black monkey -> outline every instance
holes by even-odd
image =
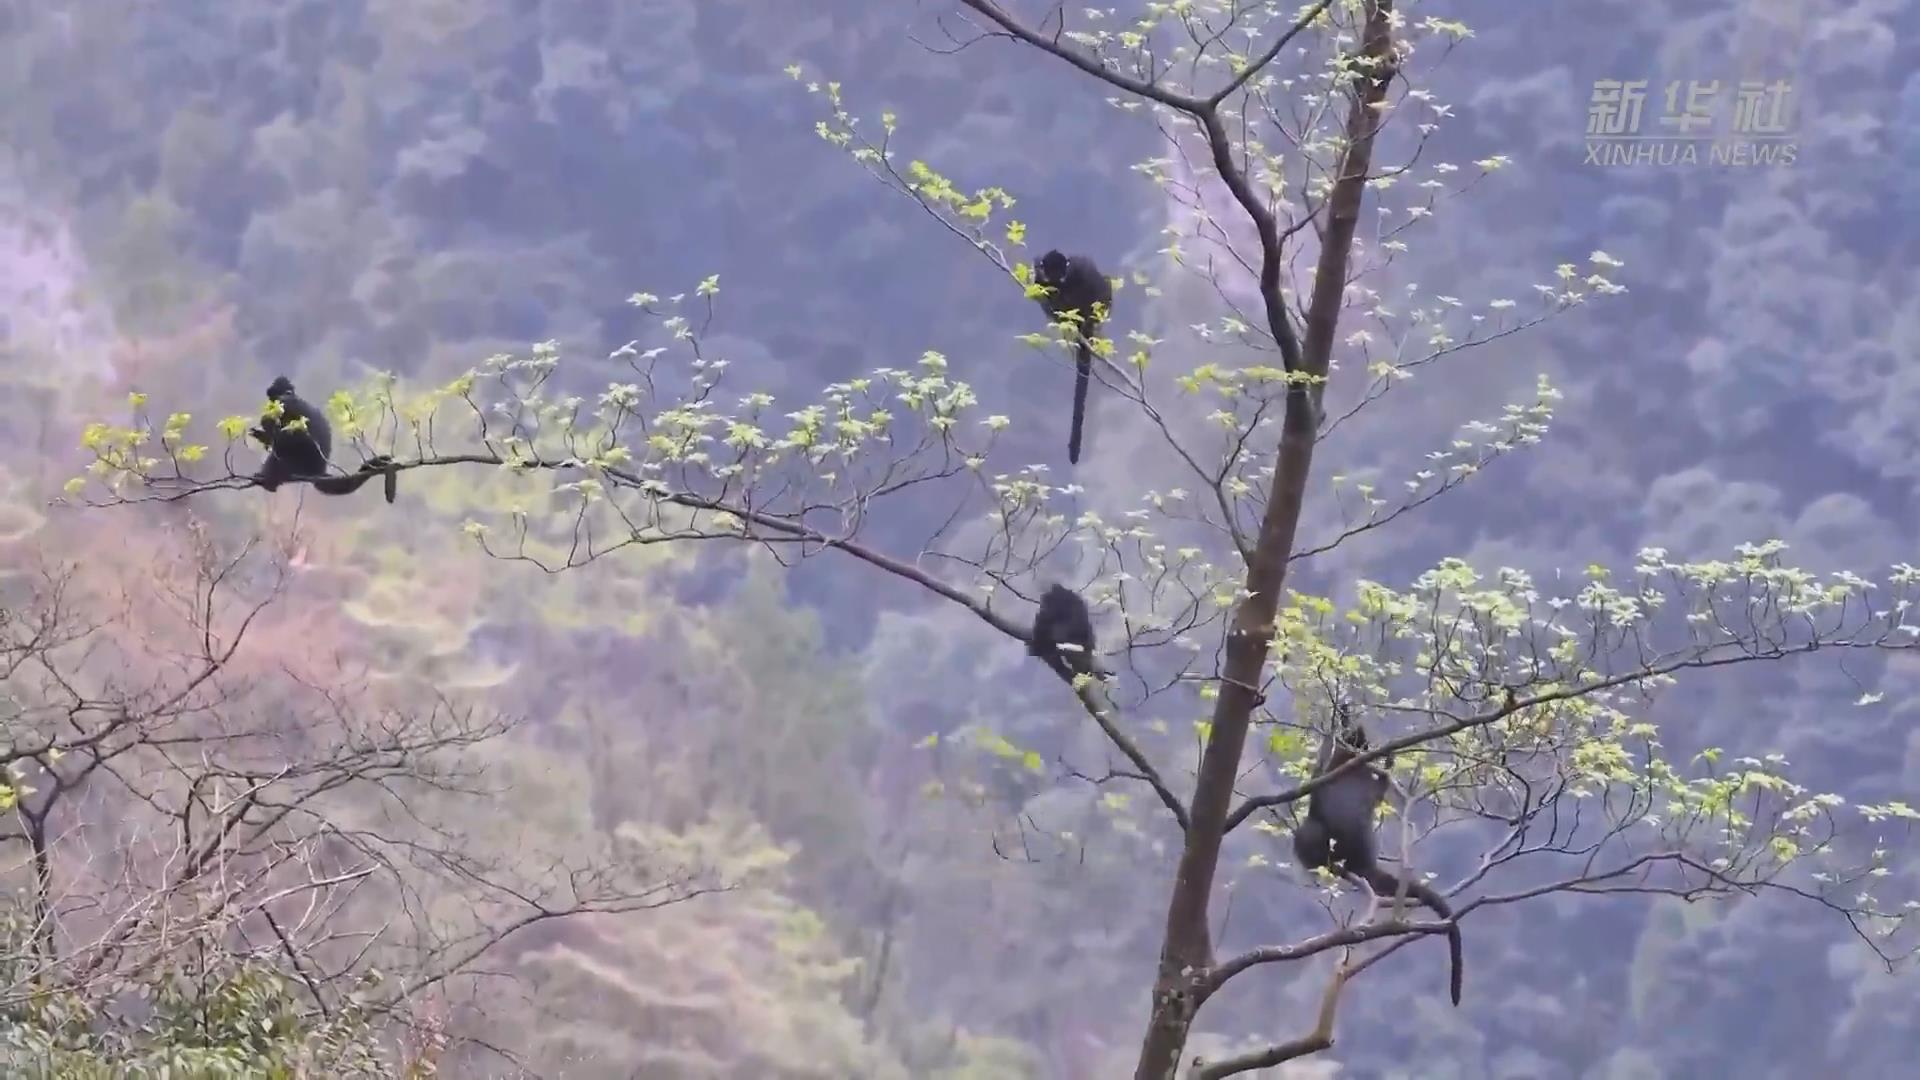
[[[1079,338],[1076,353],[1076,380],[1068,451],[1069,461],[1076,464],[1079,459],[1085,406],[1091,378],[1091,338],[1097,335],[1102,314],[1110,313],[1113,296],[1112,283],[1087,256],[1067,256],[1056,250],[1049,250],[1035,264],[1034,280],[1049,290],[1039,301],[1051,320],[1060,321],[1068,312],[1078,312],[1080,317],[1076,325]],[[1094,304],[1102,305],[1097,313]]]
[[[281,375],[272,382],[266,396],[282,406],[278,417],[263,415],[258,426],[249,434],[269,452],[258,473],[252,478],[258,486],[272,492],[289,479],[305,480],[324,495],[345,495],[355,492],[376,474],[383,477],[386,502],[394,503],[397,493],[397,476],[390,457],[380,455],[366,461],[357,474],[330,475],[331,430],[324,414],[300,397],[289,379]],[[304,419],[305,429],[291,429],[287,425]]]
[[[1374,812],[1387,792],[1389,781],[1384,769],[1390,762],[1390,755],[1348,772],[1308,794],[1306,816],[1293,833],[1294,854],[1305,869],[1327,868],[1350,879],[1364,880],[1378,898],[1397,897],[1403,880],[1378,864],[1374,826]],[[1315,776],[1329,772],[1370,749],[1364,728],[1342,708],[1336,708],[1337,731],[1323,742]],[[1451,907],[1437,891],[1410,876],[1405,881],[1406,893],[1435,912],[1441,919],[1452,919]],[[1451,965],[1450,994],[1453,1005],[1460,1004],[1462,989],[1462,938],[1456,923],[1447,930]]]
[[[1088,605],[1079,595],[1062,585],[1054,584],[1042,595],[1032,628],[1028,649],[1030,655],[1041,658],[1063,678],[1071,681],[1076,673],[1091,675],[1093,667],[1094,634]],[[1062,645],[1078,647],[1062,649]]]

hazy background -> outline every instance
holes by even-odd
[[[281,371],[317,394],[381,368],[422,386],[548,337],[575,355],[574,393],[604,382],[597,359],[639,333],[629,292],[676,293],[719,273],[732,386],[790,395],[937,348],[1013,428],[1014,458],[1066,468],[1057,429],[1072,377],[1014,340],[1036,313],[992,268],[818,139],[814,104],[780,70],[791,61],[840,81],[859,112],[898,111],[907,147],[966,186],[1007,186],[1037,246],[1085,250],[1114,272],[1151,266],[1170,212],[1127,167],[1156,150],[1150,128],[1107,105],[1108,90],[1031,51],[988,45],[945,57],[921,49],[939,4],[658,0],[242,0],[213,4],[0,0],[0,422],[15,452],[0,473],[0,530],[103,560],[136,558],[169,511],[45,512],[44,500],[80,467],[78,428],[135,389],[206,418],[250,410]],[[638,820],[667,831],[707,828],[720,809],[746,845],[791,850],[782,888],[525,945],[510,960],[523,980],[494,1030],[548,1076],[629,1076],[651,1043],[690,1041],[721,1076],[921,1075],[1110,1077],[1132,1068],[1172,857],[1152,839],[1104,831],[1085,791],[1028,786],[972,756],[913,748],[984,715],[1029,734],[1086,722],[1014,645],[966,630],[905,585],[817,559],[789,575],[714,551],[647,550],[560,580],[478,558],[460,541],[457,469],[408,473],[400,505],[307,499],[309,598],[327,607],[311,632],[265,647],[348,651],[376,670],[487,695],[533,720],[547,784],[524,795],[560,831]],[[1541,370],[1568,392],[1549,439],[1417,519],[1317,562],[1295,585],[1309,590],[1362,575],[1400,584],[1444,553],[1550,576],[1660,545],[1693,559],[1777,535],[1803,565],[1873,572],[1917,554],[1920,190],[1920,4],[1897,0],[1523,5],[1470,0],[1419,7],[1476,28],[1429,86],[1455,109],[1427,155],[1460,163],[1503,152],[1515,165],[1446,208],[1387,282],[1478,300],[1522,295],[1556,263],[1599,248],[1624,261],[1629,294],[1501,345],[1392,399],[1317,461],[1322,470],[1400,476],[1459,424],[1527,393]],[[1909,1077],[1919,1050],[1912,983],[1882,976],[1839,924],[1769,901],[1701,907],[1562,897],[1472,920],[1466,1005],[1444,1005],[1437,945],[1410,947],[1356,985],[1336,1049],[1299,1075],[1438,1077]],[[1860,689],[1838,664],[1699,678],[1659,701],[1672,743],[1783,751],[1817,783],[1882,797],[1913,788],[1914,667],[1894,664],[1879,708],[1841,711]],[[1582,164],[1592,83],[1648,78],[1648,128],[1667,80],[1788,79],[1799,152],[1790,168],[1598,167]],[[1129,505],[1153,446],[1118,406],[1094,405],[1080,479],[1090,506]],[[1289,968],[1247,977],[1204,1015],[1208,1031],[1286,1035],[1318,985]],[[1280,932],[1309,905],[1296,878],[1271,874],[1234,883],[1236,933]],[[285,520],[289,500],[219,492],[194,509],[241,532]],[[1022,808],[1078,830],[1083,843],[1002,859]],[[1157,335],[1207,316],[1166,305],[1135,321]],[[832,972],[865,960],[850,990]]]

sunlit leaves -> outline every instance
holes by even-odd
[[[1429,15],[1418,24],[1420,28],[1429,32],[1442,35],[1456,41],[1462,40],[1474,36],[1473,31],[1463,22],[1455,20],[1448,20]]]
[[[1020,748],[998,732],[982,730],[975,732],[973,738],[978,747],[994,757],[1015,763],[1029,772],[1038,774],[1044,771],[1044,760],[1037,752]]]
[[[1004,211],[1015,205],[1012,196],[1000,187],[981,188],[969,193],[963,192],[926,162],[915,159],[907,168],[907,190],[917,196],[930,208],[952,211],[975,222],[985,222],[996,206]]]
[[[1012,264],[995,241],[999,235],[1012,247],[1024,244],[1025,225],[1013,220],[996,229],[995,218],[1014,207],[1016,199],[1004,187],[988,186],[965,190],[925,160],[914,159],[903,169],[896,166],[892,143],[899,130],[899,117],[891,110],[882,111],[878,143],[861,134],[859,118],[846,107],[839,82],[804,82],[806,92],[824,99],[828,115],[817,120],[814,127],[821,140],[845,153],[864,170],[888,188],[919,203],[952,232],[960,236],[1002,269],[1011,272]],[[789,68],[789,76],[798,80],[797,68]]]

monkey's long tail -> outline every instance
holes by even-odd
[[[397,479],[398,471],[391,458],[385,455],[381,455],[369,460],[363,467],[363,470],[377,470],[382,473],[384,498],[387,503],[392,504],[397,500]]]
[[[1070,463],[1077,464],[1080,457],[1084,416],[1091,375],[1091,347],[1083,340],[1078,347],[1076,357],[1076,379],[1070,427],[1068,454]]]
[[[1462,998],[1463,982],[1463,943],[1458,924],[1454,923],[1448,926],[1447,934],[1450,956],[1450,997],[1453,1005],[1458,1006]],[[1408,895],[1419,901],[1443,919],[1452,920],[1452,908],[1440,894],[1422,882],[1407,880],[1405,884]],[[1402,883],[1400,879],[1382,868],[1376,867],[1368,877],[1368,883],[1376,895],[1384,899],[1397,895]]]
[[[357,491],[375,476],[382,476],[386,501],[392,504],[397,494],[397,472],[390,457],[380,455],[365,461],[357,472],[345,475],[331,475],[312,479],[310,483],[319,493],[335,496],[348,495]]]
[[[309,481],[312,487],[321,494],[332,496],[341,496],[351,494],[359,489],[375,474],[363,472],[341,476],[333,475],[316,478]]]

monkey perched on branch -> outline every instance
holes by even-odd
[[[1079,595],[1057,582],[1042,594],[1032,628],[1028,649],[1029,654],[1042,659],[1063,678],[1071,682],[1076,674],[1093,674],[1094,633],[1088,605]]]
[[[1089,342],[1098,332],[1101,323],[1110,311],[1113,296],[1112,283],[1087,256],[1067,256],[1056,250],[1049,250],[1035,264],[1034,281],[1049,290],[1038,300],[1050,318],[1057,322],[1065,320],[1074,322],[1078,341],[1076,347],[1076,379],[1068,449],[1069,462],[1077,464],[1080,454],[1085,407],[1090,384],[1092,351]]]
[[[1404,879],[1379,866],[1374,825],[1374,813],[1388,791],[1390,755],[1345,773],[1307,795],[1306,817],[1294,831],[1293,844],[1297,859],[1308,871],[1324,868],[1351,880],[1364,881],[1378,898],[1398,897],[1401,889],[1446,920],[1454,916],[1444,896],[1410,875]],[[1359,722],[1352,719],[1344,706],[1336,706],[1336,731],[1322,743],[1315,778],[1330,772],[1369,750],[1368,736]],[[1447,929],[1451,965],[1450,994],[1453,1005],[1460,1004],[1463,981],[1463,943],[1457,923]]]
[[[331,428],[324,414],[300,397],[289,379],[282,375],[274,380],[268,391],[268,400],[279,403],[279,415],[263,415],[258,426],[249,432],[269,453],[252,480],[270,493],[289,480],[305,481],[322,494],[334,496],[354,493],[375,475],[383,476],[385,501],[393,504],[397,495],[397,474],[391,458],[381,454],[365,462],[357,473],[342,475],[330,473]]]

